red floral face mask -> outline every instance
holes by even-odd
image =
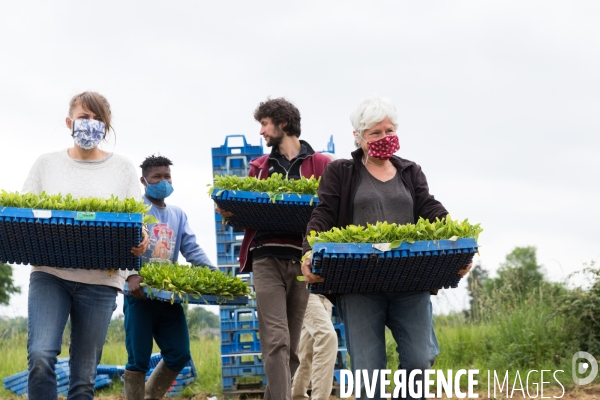
[[[367,142],[369,150],[367,155],[370,157],[374,157],[382,160],[386,160],[391,158],[395,152],[397,152],[400,148],[399,140],[397,135],[386,135],[386,136],[378,140],[371,142]]]

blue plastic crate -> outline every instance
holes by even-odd
[[[26,395],[28,391],[28,381],[27,377],[28,371],[24,371],[16,375],[22,376],[20,378],[9,380],[10,386],[5,386],[5,390],[9,390],[18,395]],[[68,367],[61,367],[57,363],[57,390],[58,394],[66,396],[68,392],[69,386],[70,373]],[[104,374],[97,374],[95,384],[95,390],[112,384],[112,381],[108,375]],[[16,377],[14,375],[8,378]],[[25,374],[23,379],[22,377]]]
[[[251,366],[245,365],[247,366],[242,366],[222,367],[222,377],[229,377],[265,375],[264,365],[259,365]]]
[[[232,332],[233,336],[233,339],[227,343],[221,343],[221,354],[224,355],[232,354],[249,353],[257,353],[261,352],[260,342],[257,335],[257,331],[251,331],[246,331]],[[242,341],[242,335],[251,335],[252,340],[248,341]]]
[[[346,348],[339,348],[337,353],[336,360],[335,368],[333,369],[348,369],[348,353]]]
[[[336,333],[338,340],[338,347],[346,347],[346,341],[345,328],[343,324],[334,324],[334,329]]]
[[[52,210],[38,210],[19,208],[0,207],[0,262],[68,268],[103,269],[122,269],[137,270],[141,268],[141,257],[135,256],[129,251],[142,241],[142,214],[109,213],[101,212],[83,212]]]
[[[239,264],[235,263],[236,264],[227,264],[217,265],[218,269],[222,272],[227,274],[231,274],[233,276],[237,276],[239,272]]]
[[[147,296],[153,300],[168,302],[174,301],[176,303],[203,304],[201,305],[219,305],[223,304],[234,305],[246,305],[248,302],[248,296],[238,296],[231,299],[227,299],[221,296],[209,295],[200,296],[199,298],[195,298],[191,295],[184,294],[180,297],[172,292],[168,291],[154,289],[150,289],[147,287],[143,287],[144,292],[148,295],[149,291],[152,290],[152,296]],[[123,290],[124,295],[130,295],[128,283],[125,283]]]
[[[226,135],[224,144],[218,147],[214,147],[210,150],[213,157],[219,157],[233,155],[253,155],[255,154],[259,156],[263,154],[262,142],[260,145],[249,145],[246,140],[245,136],[241,134]],[[242,139],[243,144],[242,146],[230,145],[229,140],[234,138]]]
[[[249,168],[249,162],[253,159],[263,155],[262,143],[256,147],[247,143],[244,135],[227,135],[223,146],[217,147],[211,149],[212,156],[213,172],[214,175],[231,175],[246,176]],[[242,139],[242,146],[232,145],[229,140],[233,138]]]
[[[169,390],[172,391],[182,391],[185,386],[189,385],[194,382],[197,379],[193,377],[190,378],[182,379],[178,378],[174,381]]]
[[[325,153],[325,152],[333,154],[335,154],[335,145],[333,139],[333,135],[331,135],[329,140],[326,146],[326,150],[321,151],[321,153]]]
[[[218,235],[219,232],[224,232],[230,227],[224,223],[220,221],[215,221],[215,231]]]
[[[248,377],[245,376],[243,377],[223,377],[222,380],[223,391],[234,390],[239,389],[240,379],[244,379]],[[264,389],[267,384],[266,376],[264,375],[257,375],[257,379],[260,379],[260,383]],[[241,383],[249,386],[253,384],[246,384]]]
[[[240,242],[243,240],[243,236],[244,234],[243,230],[236,230],[232,227],[224,224],[225,230],[223,231],[218,231],[216,236],[216,240],[217,244],[226,244]]]
[[[241,247],[241,242],[234,242],[236,243],[224,244],[217,244],[218,251],[217,255],[218,259],[218,264],[221,265],[228,265],[226,264],[232,265],[239,264],[239,255]]]
[[[7,377],[3,379],[4,389],[13,391],[18,394],[27,393],[28,371],[23,371],[14,375]],[[66,359],[59,359],[55,367],[56,379],[58,383],[64,382],[68,383],[70,372],[69,368],[68,363],[64,361]]]
[[[274,231],[299,232],[304,233],[312,212],[318,203],[318,197],[311,195],[288,194],[278,195],[274,203],[270,198],[268,194],[256,192],[224,190],[216,188],[211,196],[219,208],[235,214],[227,220],[227,224],[237,229],[252,229]]]
[[[152,370],[157,366],[162,359],[162,357],[161,353],[153,353],[150,358],[149,364],[149,368]],[[197,372],[195,366],[193,362],[193,359],[190,359],[190,360],[186,366],[180,373],[190,373],[195,377],[197,378]],[[184,370],[189,367],[189,372]]]
[[[335,369],[334,372],[334,383],[335,385],[339,385],[341,381],[340,374],[341,369]]]
[[[221,331],[258,330],[258,320],[256,310],[255,308],[238,308],[234,309],[226,308],[221,308],[220,313]]]
[[[404,243],[397,249],[382,251],[376,248],[379,244],[365,243],[361,244],[315,243],[313,250],[312,271],[326,278],[324,282],[309,285],[309,292],[318,294],[349,293],[399,292],[457,287],[461,277],[457,272],[471,262],[474,255],[478,250],[478,246],[474,238],[455,240],[419,241],[412,244]]]
[[[334,325],[339,324],[343,324],[343,322],[338,310],[336,306],[334,305],[332,308],[332,322]]]
[[[97,368],[97,374],[100,375],[107,375],[111,378],[114,378],[119,377],[124,374],[125,370],[125,366],[109,365],[100,364]]]
[[[262,355],[263,354],[245,355],[222,355],[221,358],[222,367],[231,367],[254,366],[263,366]]]
[[[257,307],[257,300],[258,299],[249,297],[248,302],[247,304],[242,307],[255,308]],[[221,305],[220,307],[224,309],[231,309],[238,308],[241,306],[229,305]]]
[[[257,333],[257,330],[252,329],[233,331],[221,331],[221,344],[229,344],[239,342],[248,342],[247,338],[250,337],[252,338],[248,341],[254,342],[258,342],[259,340]]]
[[[217,266],[219,270],[220,271],[227,274],[232,274],[230,275],[235,276],[237,271],[239,271],[239,265],[231,264],[229,265],[217,265]]]
[[[221,322],[221,331],[237,331],[241,329],[249,329],[258,330],[258,321],[237,321],[233,322]]]
[[[96,377],[95,388],[96,389],[97,389],[105,387],[111,385],[113,381],[109,377],[108,375],[99,375]]]
[[[15,382],[19,382],[23,380],[27,380],[28,375],[28,371],[24,371],[4,378],[2,379],[5,390],[12,386]]]
[[[217,257],[217,261],[218,265],[223,265],[239,263],[239,256],[237,255],[232,255],[226,254],[228,255],[218,255]]]

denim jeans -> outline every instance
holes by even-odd
[[[147,299],[143,300],[130,296],[124,296],[124,323],[126,335],[126,347],[128,355],[127,370],[147,373],[152,351],[154,338],[161,352],[165,365],[173,371],[180,371],[186,366],[191,358],[190,351],[190,345],[188,328],[183,308],[181,304]]]
[[[57,387],[55,369],[57,357],[61,352],[62,337],[69,315],[71,319],[71,333],[69,353],[70,381],[67,399],[93,399],[97,366],[100,361],[108,327],[113,311],[116,307],[116,289],[112,287],[79,283],[62,279],[40,271],[31,273],[28,298],[28,398],[33,400],[48,399],[57,399]]]
[[[410,371],[417,369],[424,370],[432,366],[439,352],[439,348],[432,324],[432,309],[430,299],[430,292],[421,292],[346,294],[339,297],[337,303],[345,326],[347,343],[352,367],[352,371],[366,369],[372,377],[372,371],[386,369],[386,354],[385,331],[386,326],[390,329],[397,344],[396,350],[399,356],[399,364],[398,368],[406,370],[406,377],[410,376]],[[378,378],[375,399],[380,399],[379,382]],[[355,398],[367,398],[362,383],[361,397]],[[358,391],[355,386],[355,396]]]

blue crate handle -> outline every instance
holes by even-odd
[[[43,220],[52,219],[56,219],[58,224],[59,219],[71,219],[80,221],[82,212],[63,210],[40,210],[29,208],[23,208],[3,207],[0,211],[1,216],[6,216],[16,218],[43,219]],[[92,221],[103,222],[124,222],[143,223],[143,214],[139,213],[127,213],[105,212],[93,212],[94,216]],[[35,215],[41,211],[46,215]]]
[[[318,253],[322,254],[327,253],[340,254],[344,253],[349,254],[373,254],[382,255],[387,252],[404,250],[415,253],[424,251],[445,250],[468,248],[477,248],[478,245],[474,238],[462,238],[455,241],[449,240],[431,240],[417,241],[412,244],[404,241],[399,247],[386,251],[379,250],[373,246],[377,243],[328,243],[318,242],[313,245],[313,254]]]
[[[268,193],[264,192],[245,191],[237,190],[230,190],[215,188],[211,195],[212,201],[221,200],[227,200],[253,203],[274,204]],[[283,202],[300,205],[307,206],[311,205],[316,207],[319,203],[319,199],[317,196],[308,194],[284,193],[282,194],[277,194],[275,198],[275,204]]]
[[[247,146],[245,135],[239,134],[235,134],[237,135],[227,135],[225,139],[224,147],[227,148],[229,148],[228,143],[229,138],[242,138],[244,143],[243,147],[245,147]],[[235,146],[237,149],[237,147],[241,147],[243,146]]]
[[[230,155],[226,157],[226,174],[229,175],[231,174],[231,167],[230,169],[231,164],[231,160],[235,160],[239,159],[243,161],[245,174],[248,170],[248,160],[246,156],[244,155]]]

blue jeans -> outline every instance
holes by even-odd
[[[399,369],[405,369],[407,380],[410,373],[413,369],[425,370],[432,366],[439,352],[439,348],[432,324],[432,311],[429,292],[406,292],[402,293],[360,293],[345,294],[339,297],[337,302],[345,327],[348,350],[353,371],[366,369],[372,377],[372,371],[386,369],[386,358],[385,327],[389,327],[397,344],[396,350],[399,356]],[[374,398],[379,400],[379,378]],[[367,398],[362,384],[361,397],[355,398]],[[393,377],[391,381],[393,387]]]
[[[33,400],[48,399],[57,399],[57,387],[55,369],[57,357],[61,352],[62,337],[69,315],[71,319],[71,333],[69,353],[70,381],[67,399],[93,399],[97,366],[100,361],[108,327],[113,311],[116,307],[117,289],[106,286],[85,284],[65,280],[43,272],[31,273],[28,297],[28,398]]]
[[[127,370],[147,373],[149,369],[149,363],[151,356],[154,338],[161,352],[165,365],[173,371],[180,371],[186,366],[191,358],[188,328],[182,305],[178,303],[172,304],[156,300],[141,300],[131,296],[124,296],[124,309],[125,318],[126,346],[128,354]]]

